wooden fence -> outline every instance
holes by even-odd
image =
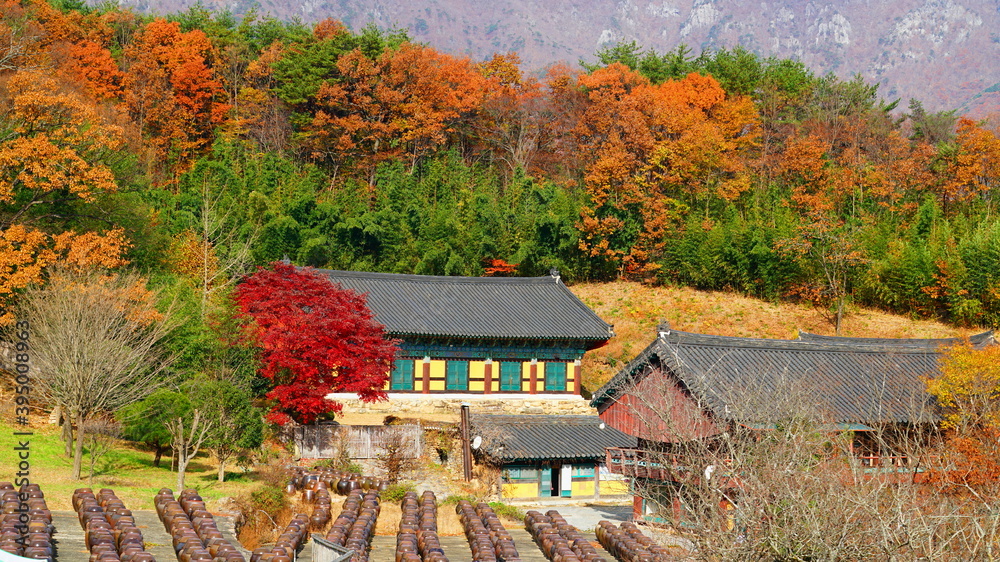
[[[383,453],[385,445],[397,436],[407,458],[417,458],[421,456],[423,448],[423,429],[417,425],[394,425],[390,426],[380,425],[369,426],[355,425],[311,425],[296,427],[294,437],[297,455],[301,458],[311,459],[334,458],[338,457],[342,449],[346,449],[351,459],[373,459]]]

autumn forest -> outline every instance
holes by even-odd
[[[141,272],[191,319],[178,333],[190,362],[205,358],[210,334],[223,330],[232,281],[255,266],[284,258],[314,267],[444,275],[540,275],[556,267],[567,281],[630,279],[813,302],[837,319],[852,303],[965,325],[1000,325],[1000,219],[995,199],[1000,182],[1000,123],[972,121],[950,112],[929,113],[918,100],[886,100],[864,79],[815,75],[796,61],[764,58],[739,48],[698,54],[684,47],[658,54],[632,42],[602,49],[591,67],[558,63],[537,72],[522,68],[516,52],[481,61],[459,58],[412,41],[403,30],[349,29],[334,19],[311,26],[252,15],[241,20],[199,8],[156,19],[111,6],[91,8],[75,0],[0,0],[0,298],[10,308],[25,289],[57,267],[131,267]]]

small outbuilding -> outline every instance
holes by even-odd
[[[599,417],[591,415],[490,415],[478,414],[471,417],[471,433],[477,463],[498,467],[500,471],[500,489],[504,499],[561,498],[593,498],[628,495],[628,485],[622,476],[610,473],[604,463],[607,447],[636,447],[636,438],[608,426]]]

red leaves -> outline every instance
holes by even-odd
[[[384,327],[375,321],[366,306],[364,297],[338,287],[322,276],[309,270],[298,270],[292,266],[275,263],[272,270],[262,268],[238,285],[234,298],[243,319],[247,322],[248,334],[261,349],[261,374],[277,384],[266,396],[276,403],[268,419],[281,424],[293,418],[302,423],[310,423],[319,415],[340,410],[341,405],[325,397],[332,392],[357,393],[362,400],[372,401],[386,398],[383,390],[396,350],[396,341],[386,339]]]

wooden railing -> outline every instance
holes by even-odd
[[[640,449],[618,448],[606,448],[606,465],[611,473],[630,477],[647,478],[662,480],[666,480],[683,473],[690,473],[691,468],[681,455],[661,453],[653,453]]]
[[[688,476],[695,472],[699,474],[703,468],[704,460],[700,463],[682,455],[663,453],[655,453],[640,449],[620,448],[607,448],[605,461],[609,471],[614,474],[618,474],[629,477],[663,480],[674,480]],[[869,455],[854,456],[859,466],[866,470],[898,472],[917,468],[916,460],[905,455]],[[724,460],[718,463],[723,467],[732,465],[732,461]]]

